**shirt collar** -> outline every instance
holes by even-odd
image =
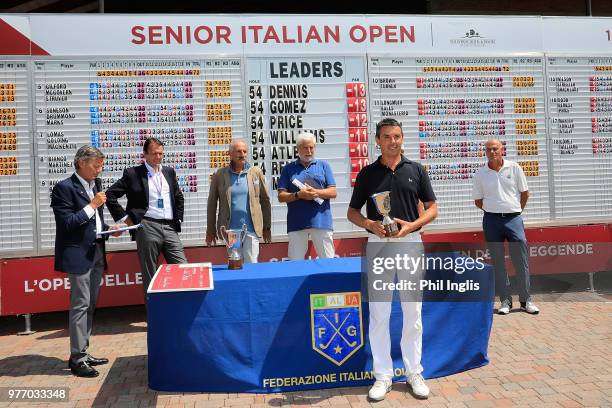
[[[400,161],[396,167],[396,170],[405,164],[408,164],[412,162],[403,155],[401,155],[401,157]],[[377,159],[374,163],[376,165],[383,168],[388,169],[389,169],[387,166],[382,163],[382,155],[379,155]]]
[[[247,172],[251,166],[249,162],[247,161],[242,171],[240,172],[238,172],[234,171],[231,165],[231,162],[228,166],[229,170],[231,173],[239,175]]]
[[[90,182],[89,182],[84,179],[76,172],[74,173],[78,179],[85,189],[93,190],[93,189],[95,185],[95,181],[93,180]]]
[[[504,169],[509,167],[508,159],[507,161],[504,157],[502,166],[499,170],[500,172],[503,168]],[[494,172],[498,172],[492,169],[491,169],[487,161],[485,164],[486,169],[489,171]]]
[[[156,174],[152,166],[150,166],[145,160],[144,163],[149,174],[150,175]],[[161,164],[160,167],[160,171],[161,173],[162,166]]]
[[[299,157],[298,159],[296,159],[295,163],[300,166],[306,169],[317,162],[317,159],[313,159],[310,163],[308,167],[305,167],[302,163]]]

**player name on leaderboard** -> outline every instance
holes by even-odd
[[[592,217],[592,214],[611,215],[612,201],[612,58],[580,57],[548,57],[547,61],[549,110],[548,114],[552,148],[552,158],[554,165],[554,183],[557,218],[571,218]]]
[[[42,248],[51,248],[54,241],[55,225],[49,204],[51,188],[59,181],[71,175],[74,171],[73,158],[77,148],[88,143],[99,148],[106,156],[104,169],[101,177],[104,190],[120,178],[125,169],[143,162],[143,142],[151,136],[164,141],[164,165],[175,167],[180,188],[184,195],[186,209],[182,238],[185,242],[201,242],[204,237],[204,227],[209,175],[227,161],[227,147],[232,137],[240,137],[243,131],[241,80],[241,68],[239,59],[219,59],[215,60],[190,60],[44,61],[35,62],[35,119],[38,149],[40,202],[39,207]],[[129,240],[127,235],[119,240],[114,239],[112,244],[120,244]],[[113,219],[107,214],[107,223]]]
[[[30,252],[35,248],[33,214],[34,193],[31,187],[32,173],[30,136],[29,127],[29,114],[27,72],[27,63],[22,61],[12,61],[2,60],[0,64],[0,253],[11,253]]]
[[[500,139],[505,146],[508,158],[518,162],[525,172],[532,195],[527,211],[531,220],[549,218],[548,194],[543,67],[542,58],[463,58],[453,57],[399,58],[369,57],[371,119],[373,123],[387,117],[393,117],[403,123],[405,153],[408,158],[421,162],[427,169],[437,196],[440,213],[437,224],[476,223],[482,214],[474,208],[471,194],[473,174],[486,162],[484,142],[489,139]]]
[[[337,198],[331,202],[335,232],[354,231],[353,226],[346,219],[346,210],[352,191],[352,180],[359,170],[368,163],[368,142],[367,125],[368,121],[365,64],[364,59],[359,57],[319,58],[254,58],[247,61],[247,95],[249,115],[247,122],[252,155],[251,162],[263,170],[270,185],[272,196],[276,198],[276,191],[282,167],[287,163],[298,159],[296,141],[298,134],[306,130],[316,136],[316,158],[326,160],[331,166],[337,185]],[[286,234],[286,206],[273,199],[273,234]]]

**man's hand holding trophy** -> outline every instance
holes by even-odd
[[[389,216],[391,209],[390,195],[390,191],[384,191],[372,195],[371,197],[373,201],[378,212],[383,216],[382,227],[383,230],[373,231],[377,235],[382,236],[389,238],[397,236],[399,232],[398,226],[396,221]]]

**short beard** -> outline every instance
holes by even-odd
[[[309,158],[298,156],[301,158],[299,159],[303,161],[303,162],[310,163],[314,160],[314,156],[310,156]]]

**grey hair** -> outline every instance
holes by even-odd
[[[74,159],[74,165],[75,169],[79,170],[79,161],[84,160],[88,160],[93,158],[104,159],[104,154],[98,149],[92,146],[86,145],[80,147],[76,153]]]
[[[231,152],[235,149],[237,144],[239,143],[243,143],[247,148],[248,150],[248,146],[245,140],[241,138],[237,138],[232,140],[229,146],[229,152]]]
[[[296,146],[300,146],[303,142],[307,141],[311,141],[316,144],[316,138],[313,133],[307,132],[303,132],[299,134],[298,135],[296,139]]]

